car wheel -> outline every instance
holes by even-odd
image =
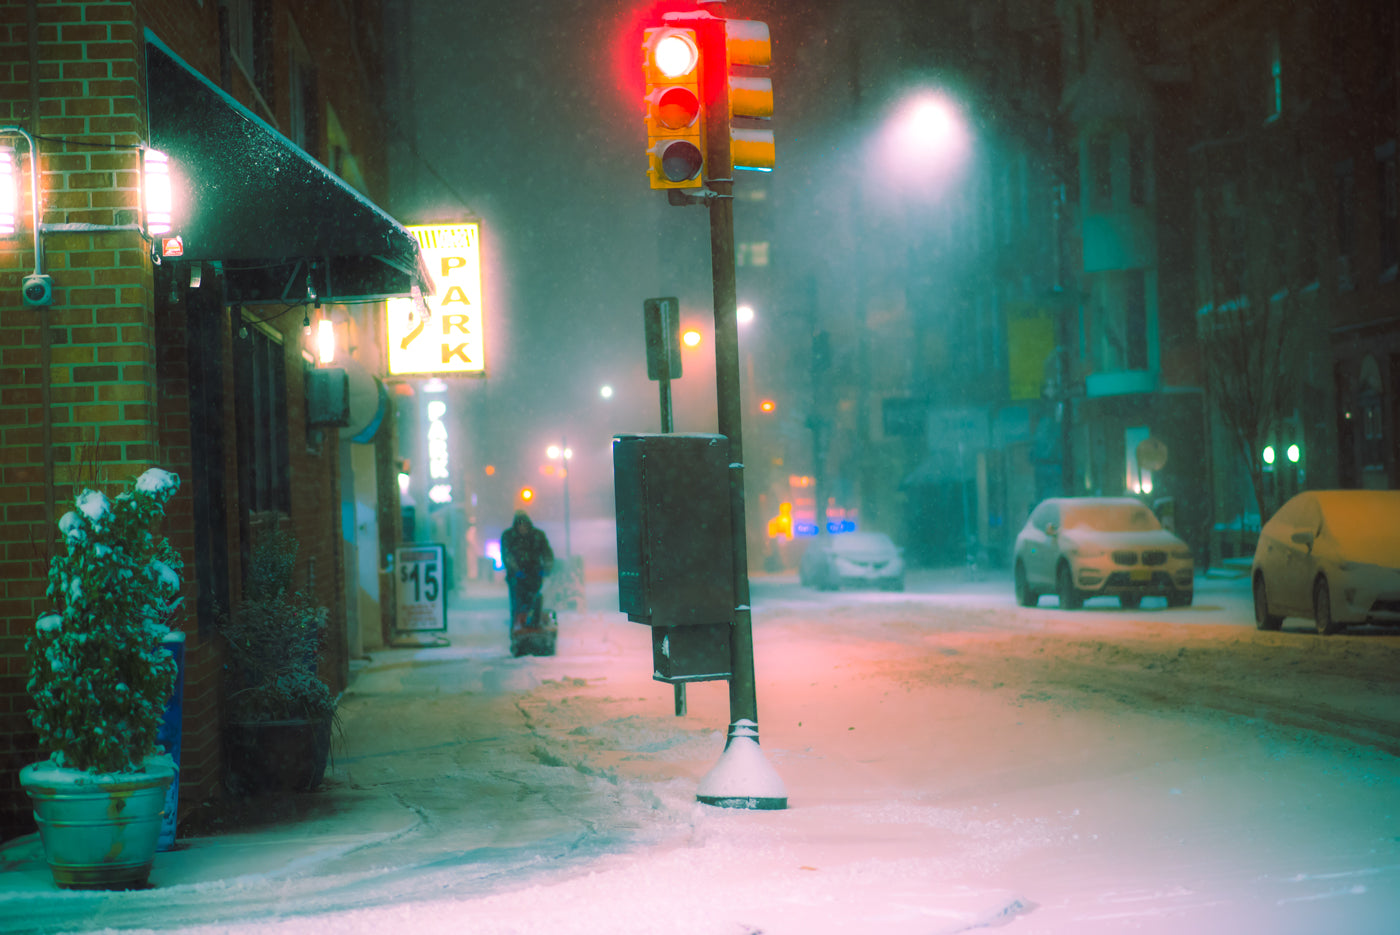
[[[1319,577],[1315,584],[1313,594],[1314,616],[1317,632],[1322,635],[1330,635],[1340,632],[1344,627],[1333,619],[1330,601],[1330,589],[1324,577]]]
[[[1189,607],[1193,602],[1194,590],[1177,590],[1168,593],[1167,598],[1167,606],[1173,608]]]
[[[1074,586],[1071,572],[1068,564],[1061,562],[1057,572],[1057,591],[1061,609],[1070,610],[1079,609],[1083,602],[1083,594]]]
[[[1254,614],[1256,626],[1259,630],[1271,631],[1280,629],[1283,617],[1269,613],[1266,588],[1262,574],[1256,575],[1253,586],[1253,592]]]
[[[1123,594],[1119,596],[1120,606],[1124,609],[1136,609],[1140,607],[1142,602],[1142,595],[1138,594]]]
[[[1025,607],[1034,607],[1038,605],[1040,594],[1029,587],[1023,563],[1019,561],[1015,564],[1014,577],[1015,594],[1018,605]]]

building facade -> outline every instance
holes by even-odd
[[[28,722],[26,639],[44,605],[47,557],[56,545],[56,523],[82,485],[112,489],[151,465],[172,470],[183,479],[166,530],[184,558],[183,609],[171,625],[186,634],[180,812],[217,800],[222,794],[220,617],[237,605],[244,566],[261,530],[277,525],[301,542],[295,582],[331,612],[320,676],[337,692],[345,687],[350,660],[392,629],[392,577],[379,573],[398,538],[391,427],[380,383],[384,298],[431,288],[412,237],[372,201],[385,185],[378,5],[360,0],[87,3],[28,0],[0,8],[0,140],[17,172],[18,216],[13,233],[0,233],[0,433],[5,462],[0,474],[0,533],[7,569],[0,618],[0,836],[33,829],[17,772],[42,755]],[[159,184],[146,171],[152,153],[163,154],[172,195],[166,232]],[[29,303],[20,294],[26,276],[49,276],[52,303]],[[335,335],[338,357],[323,358],[316,334]],[[37,169],[37,205],[29,192]]]

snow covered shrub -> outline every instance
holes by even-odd
[[[169,630],[165,622],[178,606],[182,561],[165,536],[153,532],[163,518],[166,504],[180,486],[178,476],[154,467],[138,477],[113,501],[97,490],[85,489],[58,524],[64,540],[50,561],[47,594],[55,610],[40,617],[27,644],[32,666],[28,689],[34,704],[29,714],[42,744],[57,765],[90,772],[125,772],[138,770],[144,758],[156,752],[157,731],[176,676],[176,664],[160,643]]]
[[[320,720],[333,717],[336,705],[327,685],[317,677],[317,666],[322,651],[328,612],[302,592],[293,589],[292,578],[298,547],[295,537],[279,529],[262,533],[254,547],[242,599],[223,627],[233,678],[226,711],[229,720],[236,722],[303,719]]]

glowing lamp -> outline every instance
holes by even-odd
[[[168,156],[156,150],[145,149],[143,164],[143,187],[146,233],[152,237],[162,236],[172,232],[173,197]]]
[[[321,364],[326,365],[333,363],[335,355],[335,344],[336,346],[334,324],[330,319],[322,318],[317,323],[316,339],[318,358]]]
[[[6,146],[0,146],[0,237],[16,234],[18,221],[18,174],[14,151]]]

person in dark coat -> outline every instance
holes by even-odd
[[[512,525],[501,536],[501,552],[509,590],[511,618],[513,623],[519,610],[530,606],[541,591],[544,576],[552,568],[554,556],[546,534],[535,526],[525,510],[516,510]]]

